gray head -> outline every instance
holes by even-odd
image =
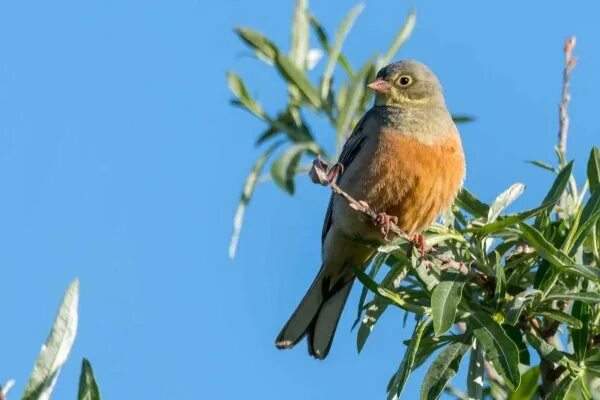
[[[381,69],[377,74],[377,79],[368,86],[376,92],[375,105],[384,105],[403,108],[409,107],[428,106],[444,106],[445,102],[442,92],[442,88],[435,74],[426,66],[418,61],[410,60],[405,60],[392,63]]]

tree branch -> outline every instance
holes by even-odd
[[[330,187],[333,193],[343,198],[348,202],[348,206],[353,209],[364,214],[374,221],[377,219],[378,215],[365,201],[355,199],[344,191],[337,185],[336,180],[337,173],[336,168],[343,168],[337,164],[330,168],[322,159],[318,158],[313,161],[309,175],[312,181],[317,184]],[[459,262],[445,255],[438,252],[434,248],[429,248],[426,253],[441,262],[443,268],[450,268],[455,270],[464,275],[469,275],[469,269],[463,262]],[[398,237],[413,242],[413,237],[402,230],[392,221],[390,221],[389,230]]]
[[[573,36],[566,39],[564,48],[565,64],[563,75],[561,101],[559,105],[559,119],[558,150],[565,160],[566,158],[568,132],[569,125],[568,106],[571,98],[569,90],[570,88],[570,76],[576,64],[577,58],[571,55],[576,43],[576,37]]]

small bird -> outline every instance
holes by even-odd
[[[376,253],[377,247],[386,241],[391,221],[412,237],[417,245],[424,246],[422,233],[445,210],[451,206],[463,182],[465,174],[465,162],[459,133],[446,107],[440,83],[434,73],[422,63],[412,60],[406,60],[393,63],[381,69],[373,82],[368,85],[376,94],[374,105],[360,120],[347,140],[338,161],[340,174],[335,178],[339,187],[355,199],[364,201],[379,214],[376,223],[366,215],[350,208],[345,200],[332,194],[325,217],[322,232],[322,266],[310,288],[276,339],[276,346],[281,349],[293,348],[306,335],[309,354],[322,360],[328,355],[340,317],[355,279],[353,268],[365,268]]]

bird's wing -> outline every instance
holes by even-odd
[[[339,157],[338,161],[343,167],[345,171],[354,160],[367,139],[367,136],[363,133],[365,123],[371,113],[370,109],[359,121],[356,125],[353,131],[346,142]],[[322,244],[332,224],[333,200],[334,193],[333,195],[332,193],[325,216],[322,231]],[[337,179],[338,182],[343,173],[343,170]]]

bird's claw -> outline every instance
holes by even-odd
[[[422,258],[423,257],[424,257],[427,251],[427,246],[426,244],[424,235],[420,234],[414,234],[412,238],[412,243],[418,250]]]
[[[398,223],[398,218],[395,216],[391,216],[385,213],[378,213],[375,219],[375,223],[380,226],[380,231],[385,241],[389,241],[388,235],[390,230],[392,226]]]

